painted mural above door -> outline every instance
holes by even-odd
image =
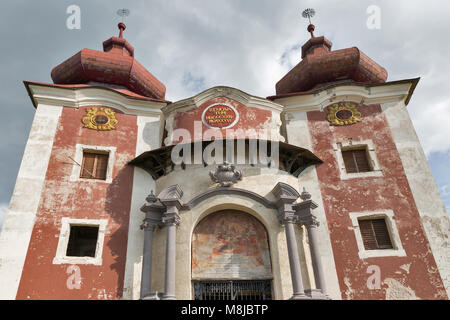
[[[192,242],[192,278],[197,280],[204,279],[268,279],[272,278],[271,264],[267,233],[263,225],[254,217],[246,213],[230,210],[226,210],[211,214],[205,218],[198,224],[194,230]]]

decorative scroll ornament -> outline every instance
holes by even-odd
[[[233,185],[235,183],[240,180],[242,180],[242,174],[241,170],[236,170],[234,165],[227,163],[229,162],[224,162],[224,164],[219,165],[214,173],[212,170],[209,174],[212,180],[217,183],[224,187],[229,187]]]
[[[351,102],[342,102],[338,103],[335,103],[328,107],[328,112],[327,119],[330,123],[332,125],[338,126],[354,124],[361,121],[362,116],[358,109],[356,104]]]
[[[104,131],[111,130],[115,130],[115,125],[119,122],[115,117],[115,112],[109,108],[101,107],[94,107],[86,109],[86,115],[82,118],[82,122],[85,128],[96,130]]]

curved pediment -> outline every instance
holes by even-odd
[[[163,144],[168,145],[203,140],[224,139],[228,134],[240,139],[253,138],[280,141],[285,141],[284,137],[280,134],[281,122],[280,114],[283,109],[282,106],[269,100],[253,96],[235,88],[227,87],[213,87],[193,97],[176,102],[166,106],[162,110],[166,118],[165,126],[166,134]]]
[[[235,88],[226,86],[217,86],[208,89],[192,97],[175,102],[168,105],[162,110],[166,116],[167,116],[175,112],[188,110],[199,107],[207,101],[220,97],[228,98],[240,103],[247,107],[251,107],[280,112],[283,110],[283,106],[261,97],[254,96]]]

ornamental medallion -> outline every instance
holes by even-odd
[[[340,126],[345,125],[349,125],[354,124],[361,121],[361,114],[357,108],[357,104],[350,102],[342,102],[338,103],[335,103],[328,107],[328,112],[327,119],[330,123],[332,125]]]
[[[115,125],[119,122],[115,117],[115,112],[109,108],[103,107],[94,107],[86,109],[86,115],[82,118],[82,122],[85,128],[96,130],[104,131],[111,130],[115,130]]]

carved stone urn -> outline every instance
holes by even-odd
[[[229,187],[233,185],[235,183],[240,180],[242,180],[242,174],[241,170],[236,170],[234,165],[227,162],[224,162],[224,164],[219,165],[216,170],[214,173],[214,171],[210,171],[209,175],[214,182],[218,183],[223,187]]]

